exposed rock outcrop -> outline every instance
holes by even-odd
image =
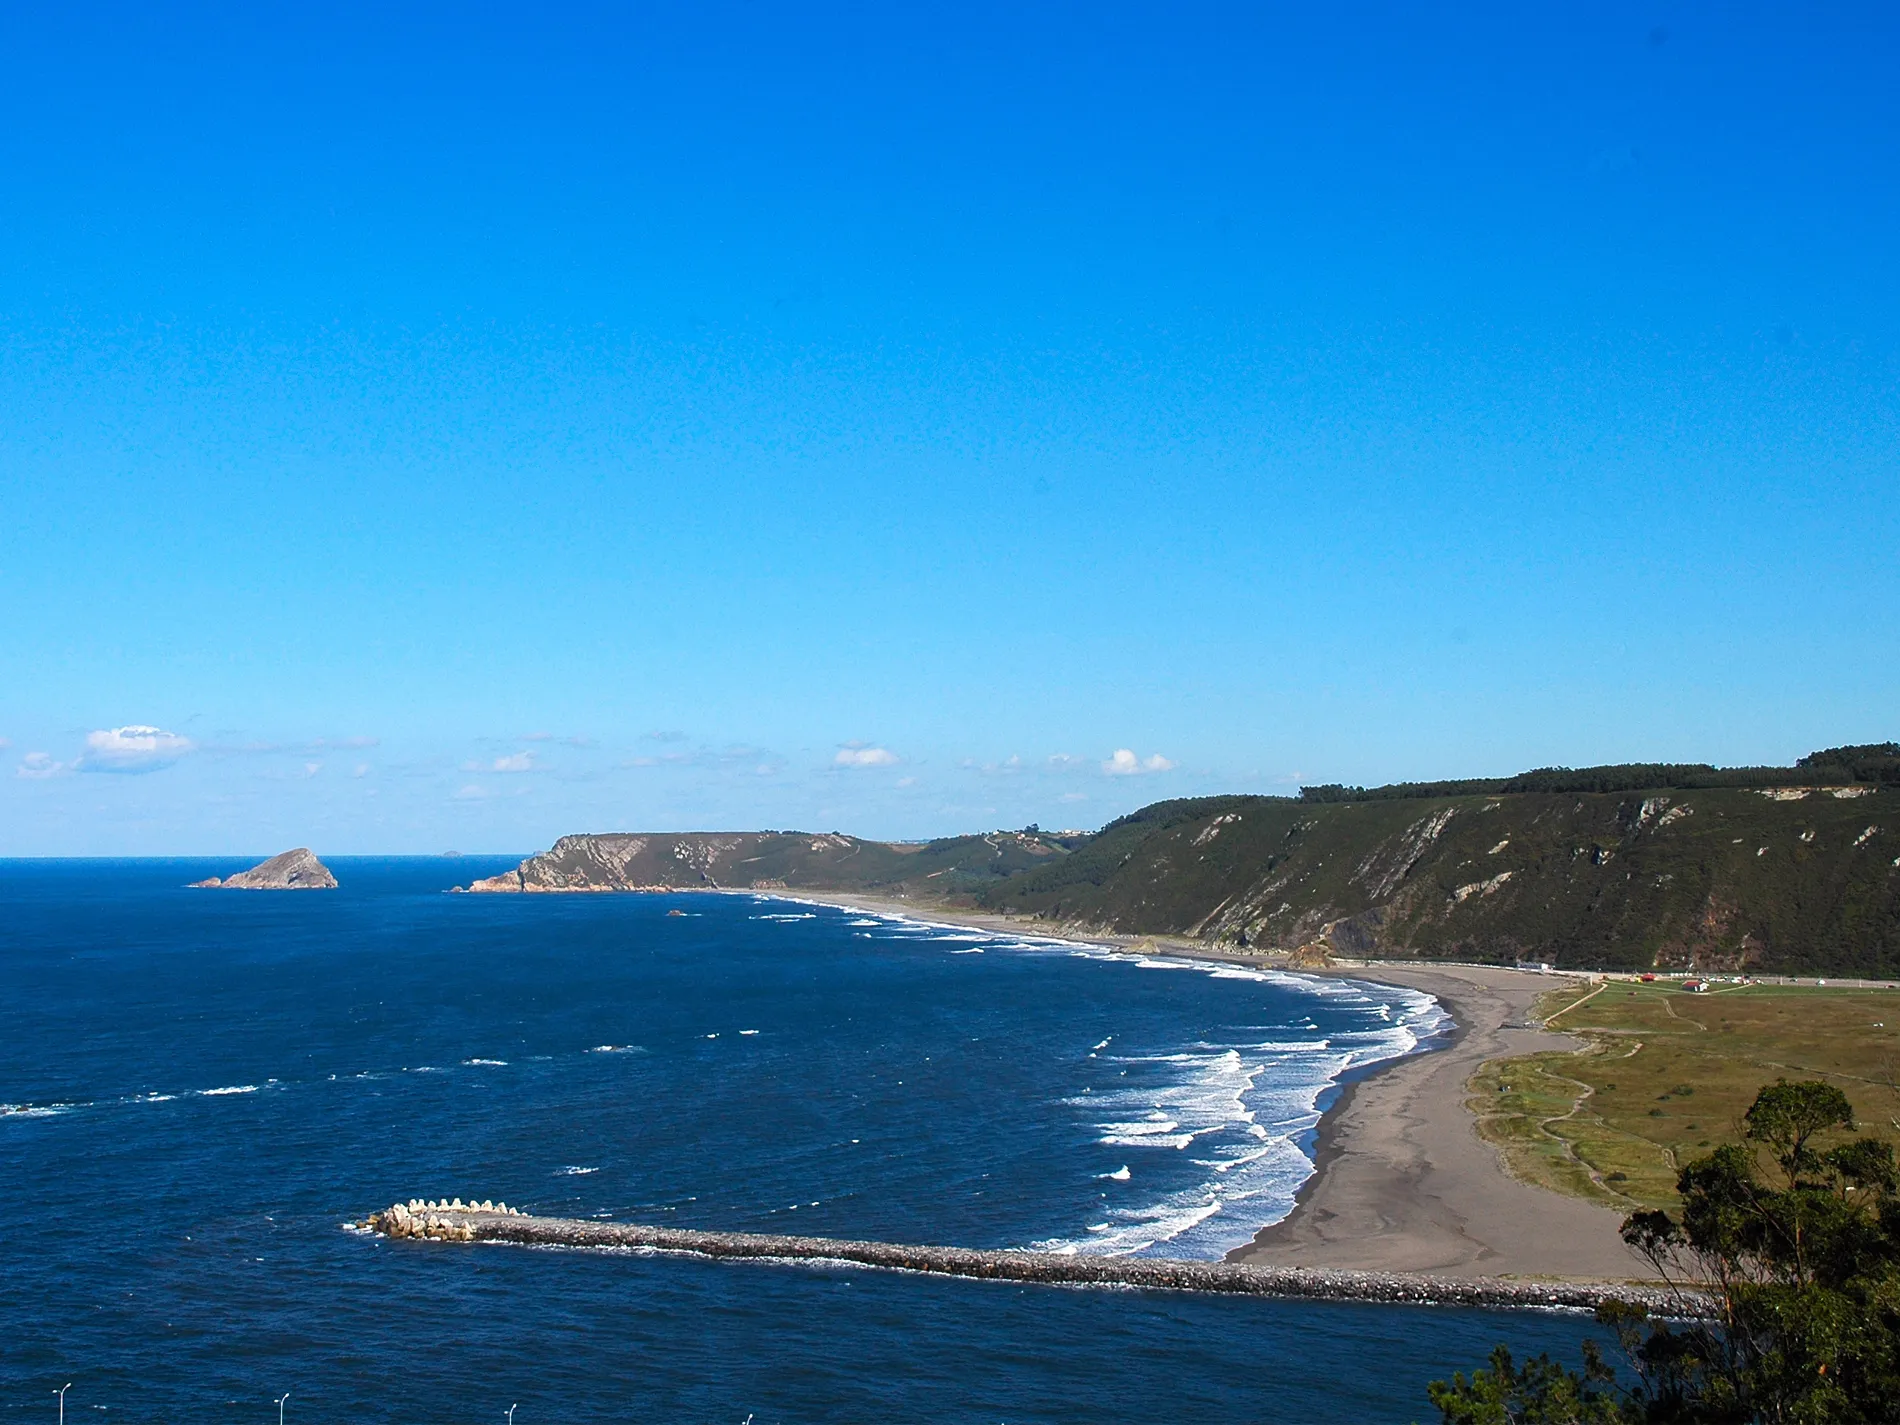
[[[208,888],[254,890],[334,889],[338,884],[334,876],[308,848],[297,848],[270,858],[250,869],[225,878],[212,877],[192,884],[192,888]]]
[[[1032,829],[948,838],[926,844],[877,842],[831,833],[790,832],[598,834],[569,835],[510,871],[474,882],[465,889],[478,893],[655,892],[707,889],[892,889],[899,896],[918,886],[936,895],[969,890],[1064,855],[1078,837],[1046,834]]]

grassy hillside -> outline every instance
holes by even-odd
[[[1471,1081],[1471,1104],[1483,1135],[1499,1146],[1515,1174],[1529,1181],[1620,1207],[1674,1206],[1674,1183],[1681,1164],[1740,1134],[1740,1118],[1761,1085],[1779,1079],[1826,1078],[1846,1092],[1866,1133],[1900,1143],[1900,1097],[1892,1082],[1900,1063],[1900,991],[1766,986],[1725,987],[1708,994],[1686,994],[1675,985],[1614,982],[1563,993],[1543,1006],[1557,1028],[1585,1036],[1589,1047],[1577,1054],[1546,1054],[1487,1063]]]
[[[1074,853],[978,891],[983,906],[1058,921],[1280,949],[1321,941],[1342,953],[1498,960],[1525,958],[1589,967],[1694,966],[1884,976],[1900,973],[1900,793],[1857,786],[1837,789],[1735,788],[1628,794],[1527,793],[1315,802],[1259,797],[1223,797],[1160,803],[1112,824]]]

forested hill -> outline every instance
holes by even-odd
[[[1113,824],[1070,856],[983,889],[982,905],[1059,922],[1281,949],[1319,943],[1345,954],[1493,960],[1536,959],[1567,966],[1740,968],[1882,977],[1900,975],[1900,792],[1845,785],[1834,789],[1771,788],[1617,794],[1527,793],[1310,804],[1282,798],[1230,797],[1160,803]]]
[[[1830,749],[1787,769],[1688,767],[1549,769],[1495,782],[1308,789],[1301,797],[1227,796],[1155,803],[1088,836],[1055,836],[1030,828],[903,846],[834,834],[768,833],[577,836],[476,889],[513,891],[717,887],[857,890],[1036,917],[1059,929],[1173,935],[1276,952],[1317,945],[1348,955],[1550,961],[1567,967],[1735,969],[1900,978],[1900,746]]]

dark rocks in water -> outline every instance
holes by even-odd
[[[275,856],[250,869],[222,879],[214,877],[192,884],[193,888],[210,888],[256,890],[334,889],[337,885],[335,877],[308,848],[298,848]]]

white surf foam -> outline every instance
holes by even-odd
[[[1257,1036],[1229,1044],[1198,1043],[1163,1054],[1115,1057],[1104,1054],[1114,1036],[1101,1040],[1087,1055],[1121,1067],[1113,1084],[1065,1102],[1087,1111],[1101,1145],[1174,1156],[1194,1147],[1198,1181],[1147,1200],[1112,1204],[1107,1221],[1087,1224],[1081,1237],[1034,1243],[1044,1250],[1109,1255],[1144,1253],[1214,1259],[1249,1240],[1261,1228],[1285,1218],[1314,1165],[1300,1145],[1320,1118],[1319,1102],[1346,1072],[1412,1052],[1450,1021],[1433,996],[1414,990],[1215,961],[1160,955],[1133,956],[1104,945],[985,931],[904,916],[866,913],[849,922],[867,938],[966,944],[952,955],[985,948],[1024,954],[1055,954],[1159,971],[1198,971],[1213,978],[1279,986],[1338,1010],[1357,1011],[1358,1026],[1322,1031],[1310,1013],[1256,1031]],[[1098,1177],[1121,1184],[1133,1180],[1130,1163]]]
[[[1446,1022],[1442,1009],[1427,995],[1375,986],[1306,981],[1259,971],[1246,978],[1271,979],[1362,1012],[1358,1026],[1297,1037],[1313,1020],[1258,1031],[1260,1037],[1226,1044],[1203,1041],[1164,1053],[1113,1056],[1090,1051],[1108,1064],[1123,1065],[1114,1084],[1065,1101],[1089,1112],[1104,1146],[1171,1155],[1198,1150],[1190,1159],[1199,1180],[1145,1200],[1110,1203],[1106,1224],[1090,1222],[1079,1236],[1034,1242],[1040,1250],[1097,1255],[1148,1254],[1216,1258],[1285,1216],[1314,1165],[1300,1144],[1319,1119],[1319,1101],[1343,1073],[1411,1051]],[[1100,1176],[1126,1182],[1120,1173]]]

